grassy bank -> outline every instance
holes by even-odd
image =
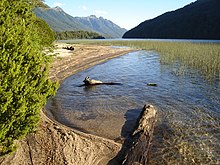
[[[209,82],[218,81],[220,84],[220,44],[214,43],[216,44],[210,43],[201,43],[179,42],[172,42],[150,41],[108,41],[102,40],[104,41],[87,40],[84,40],[75,42],[79,43],[108,45],[127,46],[132,47],[134,48],[148,50],[152,50],[156,51],[160,54],[161,58],[161,63],[166,64],[173,64],[177,62],[181,63],[181,67],[184,71],[184,68],[190,67],[194,69],[196,69],[201,72],[201,73]]]

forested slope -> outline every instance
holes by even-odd
[[[197,1],[177,10],[165,13],[153,19],[144,21],[139,25],[124,34],[123,38],[153,38],[186,39],[220,39],[220,0],[197,0]]]

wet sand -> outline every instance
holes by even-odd
[[[128,53],[132,51],[134,51],[134,49],[126,48],[114,48],[110,46],[85,45],[78,44],[74,44],[56,43],[55,46],[56,48],[54,52],[48,55],[54,54],[56,55],[50,69],[50,78],[54,80],[57,80],[61,82],[63,80],[67,77],[73,74],[83,70],[91,67],[97,64],[101,63],[105,61]],[[72,46],[74,47],[74,51],[63,49],[62,48],[67,46]]]

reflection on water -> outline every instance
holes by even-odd
[[[124,138],[129,134],[144,104],[149,103],[156,106],[159,113],[159,118],[155,130],[153,142],[151,164],[202,164],[218,164],[220,160],[219,156],[220,154],[220,95],[216,84],[212,85],[207,84],[195,71],[187,70],[186,75],[178,74],[178,68],[173,68],[169,66],[160,64],[159,55],[152,51],[137,51],[96,66],[67,78],[60,87],[56,96],[48,102],[47,107],[53,114],[58,121],[69,126],[88,132],[113,139]],[[122,85],[104,85],[88,87],[79,87],[86,76],[106,82],[115,82],[122,83]],[[159,86],[147,86],[148,83],[155,83]]]

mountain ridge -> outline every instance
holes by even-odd
[[[161,38],[168,39],[166,38],[175,39],[220,39],[220,24],[218,20],[220,20],[220,0],[198,0],[195,2],[193,2],[183,7],[176,10],[167,12],[159,16],[149,20],[147,20],[139,24],[139,25],[128,31],[123,35],[123,38]]]
[[[46,21],[53,30],[57,32],[70,31],[78,31],[80,30],[94,32],[98,33],[107,38],[121,38],[123,34],[128,30],[125,29],[120,27],[111,21],[106,19],[102,17],[96,17],[95,15],[91,15],[87,17],[74,17],[66,13],[63,9],[59,7],[49,8],[43,8],[39,7],[34,9],[34,13],[40,18]]]

